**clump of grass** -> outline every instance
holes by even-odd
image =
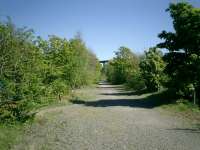
[[[164,90],[159,92],[153,93],[145,98],[147,99],[147,100],[152,102],[154,105],[154,107],[159,107],[164,109],[170,112],[178,114],[181,116],[185,117],[189,119],[195,120],[199,122],[200,120],[200,108],[198,105],[194,105],[192,102],[187,99],[185,99],[181,98],[174,94],[174,92],[169,90]]]
[[[160,107],[172,113],[178,114],[180,116],[188,119],[192,121],[200,122],[200,110],[199,106],[195,105],[191,102],[187,101],[189,100],[183,99],[178,99],[176,102],[168,104],[162,105],[162,107]]]
[[[18,140],[23,136],[23,132],[27,125],[31,124],[31,123],[36,120],[34,118],[36,110],[37,110],[41,109],[45,107],[49,107],[53,106],[53,107],[61,105],[62,107],[64,104],[68,104],[70,102],[67,102],[67,98],[63,99],[63,101],[57,101],[53,96],[52,98],[48,98],[44,99],[41,101],[30,101],[27,105],[26,103],[25,108],[26,112],[21,112],[25,114],[25,115],[22,119],[20,117],[19,119],[12,115],[12,114],[16,114],[15,112],[18,110],[17,104],[15,108],[12,104],[13,107],[8,107],[11,109],[7,109],[8,105],[6,108],[2,106],[0,108],[0,150],[7,150],[11,149],[12,146],[15,145]],[[22,110],[23,109],[18,109],[20,110]],[[21,117],[23,115],[19,116]]]
[[[0,149],[3,150],[7,150],[11,149],[12,146],[16,143],[17,139],[19,139],[23,132],[23,129],[24,125],[22,124],[17,123],[19,124],[0,124]]]
[[[200,108],[196,105],[195,105],[191,102],[187,101],[189,100],[183,99],[179,99],[175,102],[167,105],[164,105],[163,108],[165,108],[170,109],[170,108],[174,110],[174,111],[181,112],[188,111],[200,113]]]

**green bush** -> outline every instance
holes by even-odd
[[[192,84],[193,85],[199,99],[200,99],[200,79],[199,81],[200,73],[200,56],[199,58],[200,50],[200,42],[199,38],[200,32],[200,8],[196,8],[189,4],[190,3],[183,2],[179,3],[171,3],[167,10],[170,14],[173,20],[174,32],[162,31],[158,36],[164,41],[158,45],[158,47],[167,49],[168,53],[165,54],[164,59],[167,65],[165,71],[168,74],[169,78],[167,86],[169,88],[175,88],[177,93],[185,97],[186,96],[191,98],[188,86]]]
[[[149,50],[145,52],[145,57],[141,60],[140,65],[141,75],[145,82],[145,84],[148,90],[151,91],[158,91],[163,86],[162,83],[165,76],[166,76],[163,71],[165,66],[165,64],[162,57],[162,52],[158,49],[155,46],[154,48],[150,48]]]
[[[129,83],[137,72],[138,72],[139,66],[138,67],[139,62],[139,58],[133,53],[132,53],[130,49],[125,47],[120,47],[118,51],[114,54],[117,55],[110,61],[106,67],[106,73],[108,81],[115,84],[120,84]]]
[[[100,65],[98,60],[94,54],[88,49],[82,39],[78,36],[69,40],[55,36],[50,36],[48,40],[44,40],[40,37],[35,37],[32,30],[25,28],[16,28],[11,21],[3,23],[0,22],[0,73],[0,117],[1,121],[15,121],[13,120],[23,121],[30,109],[38,104],[42,104],[51,102],[45,99],[56,97],[60,100],[62,96],[69,93],[71,89],[78,88],[90,84],[95,83],[98,81],[100,73]]]
[[[23,102],[14,102],[10,101],[12,102],[6,102],[0,105],[0,118],[1,122],[7,123],[11,123],[16,121],[23,122],[24,122],[29,118],[27,109],[26,108],[26,104]]]
[[[146,86],[145,85],[144,79],[142,77],[140,72],[137,72],[134,74],[129,78],[127,83],[125,84],[130,88],[131,88],[135,90],[140,90],[145,89]]]

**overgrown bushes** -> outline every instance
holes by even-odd
[[[168,32],[164,31],[158,36],[165,41],[157,45],[161,48],[166,48],[169,52],[165,54],[164,59],[167,64],[165,71],[169,77],[169,81],[167,85],[168,88],[174,88],[177,94],[185,97],[190,98],[194,96],[193,94],[197,93],[196,98],[200,98],[200,54],[200,8],[195,8],[191,5],[187,3],[179,3],[175,4],[171,4],[167,10],[170,14],[173,20],[173,24],[175,32]]]
[[[27,114],[27,110],[26,103],[42,103],[44,96],[45,98],[54,96],[61,100],[63,95],[69,93],[71,89],[78,88],[98,81],[100,72],[100,65],[96,57],[85,45],[82,39],[78,36],[69,40],[57,37],[58,36],[50,36],[48,40],[44,40],[39,37],[35,37],[33,31],[26,28],[17,28],[9,21],[5,23],[0,22],[0,95],[0,121],[19,120],[19,118]]]
[[[146,88],[150,91],[157,91],[163,87],[167,88],[171,91],[176,95],[187,98],[191,100],[194,99],[194,104],[200,97],[200,8],[195,8],[191,5],[187,3],[183,2],[184,3],[172,3],[166,11],[169,11],[171,16],[173,20],[173,24],[175,32],[169,32],[163,31],[160,35],[159,33],[159,38],[163,39],[164,41],[156,46],[160,48],[164,48],[169,51],[163,55],[159,49],[155,47],[154,48],[150,48],[140,60],[127,48],[120,48],[113,60],[112,59],[106,67],[108,80],[116,84],[120,84],[125,83],[131,87],[136,89],[140,89],[144,88],[144,83]]]
[[[120,47],[118,51],[114,54],[117,55],[105,66],[106,68],[106,74],[108,78],[108,82],[109,81],[115,84],[121,84],[125,83],[136,82],[133,80],[135,80],[134,78],[137,73],[139,69],[139,58],[128,48],[124,47]]]
[[[116,52],[116,57],[114,57],[114,59],[110,61],[106,67],[108,80],[109,81],[115,84],[126,84],[127,86],[136,90],[140,90],[145,88],[149,91],[155,91],[159,90],[162,86],[163,80],[167,78],[164,78],[164,76],[163,69],[164,71],[165,64],[162,58],[162,54],[160,50],[156,48],[151,48],[147,51],[146,51],[144,56],[143,57],[139,57],[133,53],[132,53],[130,49],[126,48],[120,48],[118,52]]]
[[[164,72],[165,64],[162,58],[162,52],[158,49],[155,47],[153,48],[151,48],[147,51],[145,51],[145,55],[143,59],[141,60],[140,65],[141,75],[145,82],[146,88],[150,91],[157,91],[163,87],[162,83],[166,80]]]

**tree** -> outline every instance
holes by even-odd
[[[133,53],[132,53],[130,49],[125,47],[120,47],[118,51],[116,52],[115,53],[116,57],[114,57],[114,59],[110,61],[107,67],[107,72],[108,80],[115,84],[117,84],[128,83],[130,79],[134,76],[134,72],[135,73],[138,71],[139,67],[138,68],[139,61],[138,57]]]
[[[6,120],[12,118],[13,120],[21,118],[23,114],[28,114],[26,113],[21,113],[28,110],[28,106],[34,103],[35,104],[43,103],[45,98],[56,97],[61,100],[62,95],[69,93],[71,89],[78,88],[98,81],[100,72],[100,65],[98,60],[94,54],[87,48],[80,36],[74,38],[69,40],[55,36],[56,35],[50,36],[48,40],[43,40],[41,37],[35,38],[33,30],[25,28],[18,28],[10,22],[0,23],[0,95],[0,120]]]
[[[195,8],[191,5],[187,3],[178,3],[176,4],[170,4],[169,8],[165,11],[169,11],[173,20],[173,24],[175,31],[175,33],[164,31],[158,36],[165,41],[159,44],[158,43],[158,47],[167,49],[170,51],[164,56],[166,63],[167,61],[166,71],[171,78],[169,83],[169,87],[174,87],[177,92],[181,93],[186,96],[188,95],[187,90],[188,92],[188,87],[191,83],[197,92],[195,93],[200,93],[199,67],[200,45],[200,8]]]
[[[165,64],[162,58],[162,52],[158,49],[155,46],[154,48],[150,48],[149,50],[145,52],[145,56],[141,62],[140,61],[141,74],[144,80],[145,80],[145,84],[148,90],[153,91],[157,91],[161,88],[162,84],[161,85],[162,81],[164,75],[163,72],[165,65]]]
[[[73,39],[68,40],[60,38],[54,35],[50,36],[48,41],[44,41],[40,39],[39,39],[38,43],[39,47],[43,50],[46,67],[45,66],[46,69],[44,78],[43,82],[49,89],[50,93],[57,94],[60,98],[61,96],[58,91],[60,91],[57,89],[60,89],[61,93],[66,94],[69,89],[79,88],[79,87],[96,82],[98,78],[100,70],[100,66],[99,62],[94,54],[89,50],[88,50],[83,41],[79,36]],[[65,92],[63,92],[62,88],[56,88],[60,86],[64,88],[63,84],[65,84]]]
[[[0,23],[0,63],[0,108],[0,119],[3,120],[11,119],[12,120],[23,120],[26,109],[26,104],[31,101],[37,101],[41,96],[41,89],[42,87],[41,82],[41,78],[40,74],[41,70],[42,54],[38,48],[34,44],[34,40],[33,31],[26,28],[16,28],[10,21],[5,23]]]
[[[8,23],[0,25],[0,42],[1,40],[0,48],[1,52],[0,57],[1,64],[0,65],[0,92],[1,97],[0,101],[9,101],[11,100],[16,101],[24,99],[36,99],[40,94],[40,79],[39,75],[40,69],[40,60],[42,59],[41,54],[38,48],[34,45],[33,36],[33,31],[25,28],[17,28],[9,22]]]

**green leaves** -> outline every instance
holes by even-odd
[[[162,58],[162,54],[160,50],[155,47],[154,48],[150,48],[148,52],[147,50],[145,53],[145,56],[143,60],[140,63],[141,74],[144,80],[145,80],[145,84],[148,90],[152,91],[156,91],[160,89],[162,85],[162,79],[164,75],[163,71],[165,66],[165,64]]]
[[[164,42],[159,44],[159,47],[169,49],[169,51],[182,51],[182,49],[185,53],[189,54],[193,53],[200,54],[200,27],[200,8],[195,8],[191,5],[187,3],[178,3],[176,4],[170,4],[169,8],[166,10],[170,12],[170,13],[173,20],[173,24],[175,31],[175,33],[163,31],[159,36],[161,38],[165,40]]]
[[[139,65],[139,60],[137,56],[133,53],[132,54],[131,50],[125,47],[120,47],[118,51],[116,52],[115,53],[116,57],[114,57],[114,59],[110,61],[107,67],[107,72],[108,80],[113,83],[117,84],[121,84],[130,82],[135,74],[139,68],[138,63]]]
[[[170,14],[173,20],[173,24],[175,32],[173,33],[164,31],[158,36],[165,41],[157,45],[161,48],[165,48],[169,50],[169,53],[165,54],[164,59],[167,64],[165,71],[168,75],[170,79],[168,83],[168,87],[172,88],[172,87],[176,89],[177,93],[181,93],[181,95],[186,96],[190,96],[189,90],[190,85],[194,85],[195,90],[197,90],[200,94],[200,82],[199,78],[200,74],[199,72],[200,66],[199,60],[200,52],[200,8],[195,8],[191,5],[187,3],[179,3],[175,4],[171,4],[167,10]],[[200,95],[197,96],[200,97]]]
[[[62,96],[69,93],[70,89],[76,88],[96,82],[99,78],[100,66],[99,62],[96,57],[85,45],[80,37],[75,38],[68,41],[68,40],[54,36],[50,36],[48,40],[44,40],[40,37],[36,38],[33,33],[33,31],[26,28],[17,28],[10,22],[8,23],[0,23],[0,68],[0,110],[4,109],[2,114],[9,118],[17,118],[21,116],[12,116],[16,114],[12,112],[12,108],[5,107],[1,108],[1,103],[6,102],[11,102],[16,101],[23,104],[36,103],[43,103],[43,98],[48,99],[48,97],[56,96],[61,101]],[[23,113],[28,108],[23,107]],[[18,103],[16,103],[16,108],[18,108]],[[23,114],[22,112],[17,115]],[[1,118],[1,112],[0,114],[0,120]]]

